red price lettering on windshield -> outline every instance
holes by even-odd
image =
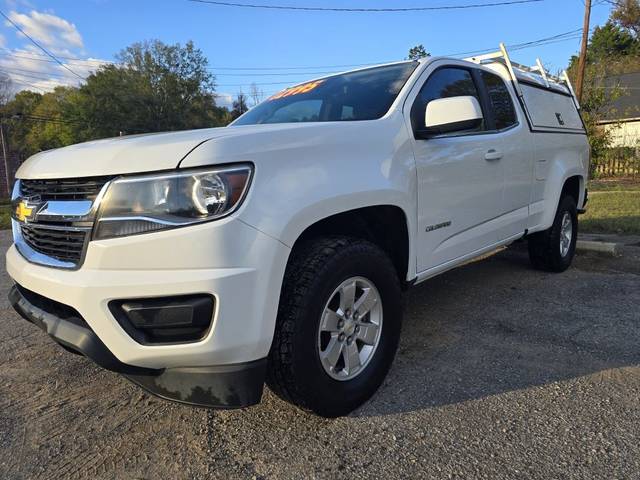
[[[323,80],[319,80],[307,83],[290,88],[284,90],[276,94],[269,98],[270,101],[279,99],[310,92],[316,88],[325,81]]]

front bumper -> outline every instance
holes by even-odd
[[[239,220],[230,217],[216,222],[130,237],[90,242],[83,265],[79,270],[58,269],[30,263],[12,246],[6,254],[7,272],[22,289],[74,311],[73,315],[61,316],[38,306],[12,292],[12,301],[21,315],[39,326],[66,348],[83,354],[105,368],[119,372],[156,395],[183,402],[209,406],[244,406],[260,400],[266,360],[272,341],[282,280],[290,249],[280,242]],[[111,301],[192,295],[208,294],[216,300],[210,327],[204,337],[197,341],[167,344],[146,344],[136,341],[117,321],[109,307]],[[70,322],[69,318],[80,318],[81,322]]]
[[[217,408],[240,408],[260,403],[266,370],[266,358],[241,364],[207,367],[152,369],[128,365],[119,361],[110,351],[75,310],[70,307],[48,299],[14,284],[9,295],[10,303],[23,318],[41,328],[55,341],[67,349],[88,357],[101,367],[122,374],[149,392],[165,399],[198,406]]]
[[[13,246],[7,251],[6,262],[8,272],[15,282],[33,292],[75,309],[114,356],[125,364],[154,369],[236,364],[256,360],[267,356],[272,340],[281,286],[289,251],[282,243],[237,220],[228,219],[201,225],[125,238],[90,242],[82,269],[72,271],[31,264]],[[145,345],[137,342],[118,323],[109,308],[109,303],[114,300],[176,296],[192,294],[210,294],[216,299],[211,328],[201,341],[169,345]]]

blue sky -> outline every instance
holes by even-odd
[[[402,13],[350,13],[277,11],[216,6],[178,0],[0,0],[4,12],[31,35],[81,75],[85,75],[103,61],[113,60],[115,53],[132,42],[156,38],[168,43],[192,41],[204,51],[217,78],[222,104],[241,89],[246,92],[253,81],[267,95],[286,86],[335,69],[317,67],[385,62],[404,58],[411,46],[421,43],[435,56],[497,47],[500,40],[508,44],[523,43],[579,29],[582,24],[584,8],[583,0],[547,0],[527,4],[473,9]],[[66,70],[49,60],[5,21],[0,31],[0,70],[12,76],[18,88],[46,90],[58,84],[72,84],[79,80]],[[467,5],[473,3],[488,3],[492,0],[236,0],[243,3],[333,7],[399,7]],[[579,50],[579,38],[569,39],[515,52],[513,56],[517,62],[533,64],[538,55],[552,71],[565,67],[569,57]],[[608,16],[609,6],[596,5],[592,15],[592,26],[604,24]],[[243,68],[270,68],[274,67],[305,67],[287,70],[239,70]]]

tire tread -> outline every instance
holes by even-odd
[[[565,195],[560,200],[553,224],[550,228],[544,231],[535,233],[529,238],[528,243],[529,258],[534,268],[545,271],[552,272],[562,272],[568,267],[559,256],[555,239],[559,237],[561,225],[560,226],[561,213],[568,210],[572,213],[574,221],[577,235],[577,219],[575,201],[571,196]]]
[[[366,240],[344,236],[328,236],[314,239],[296,247],[288,264],[283,281],[273,342],[269,355],[269,365],[266,381],[271,390],[281,398],[306,410],[313,410],[305,394],[296,381],[296,366],[292,360],[295,347],[296,324],[302,318],[308,303],[313,285],[317,278],[322,278],[324,270],[330,268],[329,262],[344,254],[351,255],[360,251],[380,257],[380,261],[386,263],[386,267],[396,278],[397,290],[400,295],[400,287],[393,264],[380,248]]]

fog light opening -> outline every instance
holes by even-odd
[[[109,303],[109,309],[125,332],[138,343],[145,345],[152,345],[197,342],[205,338],[212,324],[215,301],[214,296],[207,294],[198,294],[181,296],[114,300]]]

